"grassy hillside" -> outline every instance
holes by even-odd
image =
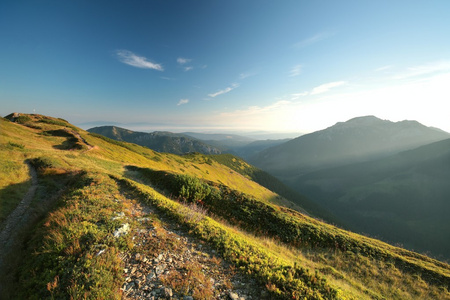
[[[450,255],[450,223],[447,213],[450,209],[450,188],[447,181],[450,176],[450,138],[380,160],[320,171],[303,176],[297,180],[296,185],[299,189],[334,211],[337,216],[346,220],[353,229],[368,233],[422,252],[430,252],[435,256],[450,260]]]
[[[176,297],[191,296],[195,299],[212,299],[229,297],[227,293],[239,290],[241,283],[232,283],[220,288],[207,282],[218,282],[217,276],[188,259],[179,267],[170,267],[166,262],[166,272],[161,273],[155,269],[156,278],[143,277],[136,270],[125,267],[126,257],[142,257],[153,263],[168,253],[175,252],[181,245],[174,232],[168,233],[169,226],[194,239],[217,256],[210,259],[219,263],[221,258],[244,278],[248,278],[260,286],[257,293],[247,295],[257,299],[450,299],[450,266],[434,259],[328,225],[292,209],[277,204],[281,196],[263,187],[244,175],[204,155],[196,154],[181,156],[156,152],[144,147],[116,141],[81,130],[62,120],[38,115],[24,115],[19,124],[0,119],[0,151],[2,173],[0,205],[8,204],[3,212],[2,226],[7,228],[8,218],[32,184],[29,168],[36,169],[39,186],[30,207],[33,217],[22,222],[16,241],[0,252],[2,295],[18,299],[44,299],[63,298],[112,299],[125,297],[129,286],[145,295],[159,295],[169,287]]]

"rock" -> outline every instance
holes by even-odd
[[[163,288],[159,291],[161,291],[161,295],[164,297],[165,297],[169,298],[173,296],[173,292],[171,288]]]
[[[193,297],[191,296],[185,296],[184,295],[183,300],[193,300]]]
[[[155,272],[158,276],[159,275],[163,273],[165,269],[165,265],[158,265],[157,267],[156,265]]]
[[[147,277],[147,281],[149,281],[153,280],[156,276],[153,270],[147,275],[146,279]]]
[[[121,236],[125,235],[129,232],[130,228],[128,223],[124,223],[126,224],[122,224],[122,226],[116,230],[113,234],[115,238],[117,238]]]
[[[239,297],[236,293],[232,292],[229,292],[229,299],[234,300],[238,300],[239,298]]]

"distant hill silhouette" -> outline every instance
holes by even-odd
[[[193,152],[198,152],[204,154],[220,154],[222,151],[217,148],[198,140],[188,136],[169,132],[157,131],[149,133],[142,132],[138,132],[114,126],[101,126],[88,129],[89,132],[100,134],[107,137],[115,140],[133,143],[150,148],[151,149],[160,152],[164,152],[176,154],[183,154]]]

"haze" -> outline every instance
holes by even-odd
[[[0,114],[4,116],[14,111],[62,117],[76,124],[100,121],[104,123],[141,123],[140,128],[148,130],[163,129],[214,131],[264,130],[274,132],[311,132],[357,116],[372,115],[394,121],[408,119],[450,131],[450,119],[445,109],[450,98],[450,39],[449,1],[165,1],[44,1],[2,1],[0,5]]]

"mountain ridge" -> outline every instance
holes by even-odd
[[[166,152],[176,154],[183,154],[191,152],[197,152],[205,154],[220,154],[222,151],[217,148],[207,144],[201,141],[183,134],[178,134],[166,131],[155,131],[150,133],[134,131],[115,126],[101,126],[88,129],[87,131],[103,135],[114,140],[124,141],[141,145],[159,152]]]
[[[5,298],[34,299],[67,298],[120,299],[128,296],[224,299],[239,297],[258,299],[366,299],[399,298],[450,299],[450,266],[444,262],[339,228],[275,203],[279,196],[243,175],[203,154],[178,155],[158,152],[132,143],[122,142],[82,130],[61,119],[33,114],[23,114],[14,123],[0,118],[0,216],[8,216],[32,184],[26,161],[30,161],[37,174],[38,188],[29,207],[38,218],[18,235],[18,247],[6,249],[9,255],[0,271],[2,293]],[[235,271],[237,281],[230,281],[223,269],[228,266]],[[248,283],[256,288],[244,288],[241,283]],[[51,201],[52,205],[42,206],[45,201]],[[241,161],[234,168],[240,168]]]
[[[263,169],[277,175],[282,176],[281,173],[300,174],[323,168],[325,168],[382,157],[450,137],[449,133],[422,125],[416,121],[407,121],[393,122],[377,118],[373,116],[352,118],[346,122],[339,122],[325,129],[304,135],[280,145],[264,150],[248,161]]]

